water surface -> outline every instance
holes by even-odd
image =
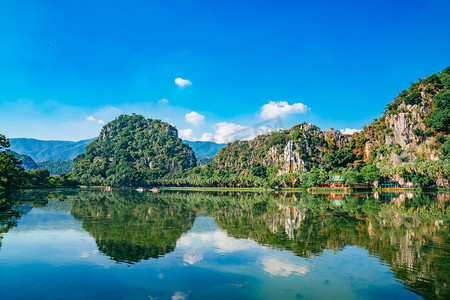
[[[5,299],[315,299],[422,299],[449,299],[450,295],[447,285],[450,272],[448,223],[450,194],[385,194],[335,195],[240,193],[186,192],[139,193],[131,191],[75,190],[42,190],[24,191],[2,198],[0,204],[0,298]]]

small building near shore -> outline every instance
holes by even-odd
[[[327,181],[328,186],[331,187],[344,187],[344,183],[345,181],[342,176],[343,175],[334,175],[332,178]]]

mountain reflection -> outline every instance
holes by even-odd
[[[297,196],[285,194],[276,199],[260,203],[250,203],[245,207],[233,206],[223,207],[219,210],[210,212],[215,216],[217,224],[232,236],[239,238],[250,238],[261,244],[291,251],[296,255],[306,258],[312,258],[319,255],[325,250],[339,251],[345,247],[354,245],[364,248],[372,255],[391,266],[395,276],[403,281],[408,286],[426,298],[450,298],[449,289],[446,284],[449,280],[449,269],[450,263],[448,257],[450,242],[448,232],[449,208],[449,194],[432,195],[428,194],[419,194],[377,195],[377,200],[373,195],[349,196],[341,198],[338,203],[334,198],[304,194]]]
[[[18,194],[0,194],[0,250],[1,250],[3,235],[6,233],[18,224],[18,221],[22,215],[27,214],[34,207],[41,207],[45,206],[48,202],[46,197],[40,197],[40,194],[32,191],[25,191]]]
[[[234,246],[221,242],[232,236],[236,242],[240,239],[250,239],[261,245],[291,252],[295,255],[309,259],[322,255],[325,250],[338,251],[351,245],[366,249],[368,253],[390,267],[395,277],[399,279],[414,292],[426,298],[450,298],[450,292],[447,283],[450,279],[450,263],[448,255],[450,248],[448,224],[450,220],[450,194],[422,194],[406,193],[398,194],[322,195],[284,193],[164,192],[158,194],[146,193],[139,194],[130,190],[106,192],[89,190],[79,190],[67,192],[63,190],[36,195],[32,193],[22,195],[19,201],[11,198],[0,205],[0,237],[17,223],[18,218],[34,205],[45,205],[42,199],[57,199],[71,204],[71,214],[81,222],[83,228],[94,238],[99,250],[116,262],[136,263],[140,261],[163,256],[175,250],[177,243],[179,247],[192,247],[192,251],[182,257],[185,263],[192,265],[204,260],[202,254],[194,251],[196,247],[191,243],[214,243],[217,252],[226,253]],[[302,274],[308,271],[304,265],[293,266],[269,261],[263,263],[264,270],[272,274],[287,275],[291,273]],[[211,232],[209,236],[195,232],[192,228],[197,216],[198,225],[208,222],[214,222],[220,230]],[[240,249],[237,243],[234,248]]]
[[[183,233],[187,231],[192,227],[196,215],[192,210],[186,208],[186,204],[171,203],[152,197],[148,197],[144,194],[135,196],[131,191],[105,193],[83,192],[78,195],[80,200],[72,201],[72,215],[82,222],[82,227],[93,236],[100,251],[118,262],[134,263],[151,258],[157,258],[175,250],[176,243]]]

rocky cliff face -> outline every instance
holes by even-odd
[[[411,85],[408,89],[401,92],[398,97],[388,104],[380,119],[365,127],[363,131],[350,136],[334,130],[322,131],[317,127],[311,124],[302,124],[294,126],[290,129],[259,136],[251,141],[240,141],[229,144],[217,154],[212,164],[213,169],[239,173],[251,171],[252,165],[259,164],[266,168],[269,175],[277,175],[293,173],[299,171],[308,171],[313,167],[324,167],[330,169],[337,167],[344,167],[350,164],[376,164],[383,167],[388,168],[418,161],[430,161],[437,160],[443,155],[442,146],[450,137],[450,68],[446,68],[442,73],[434,74]]]
[[[351,138],[346,136],[339,132],[332,129],[323,132],[317,127],[311,124],[304,123],[295,126],[290,129],[259,136],[253,140],[247,141],[239,141],[229,144],[217,154],[212,164],[214,169],[232,172],[245,172],[251,169],[251,166],[258,163],[265,167],[270,174],[278,175],[291,173],[299,171],[307,171],[316,166],[323,166],[329,163],[328,156],[334,151],[348,147],[348,143]]]
[[[446,136],[447,130],[440,128],[435,128],[432,126],[433,110],[437,109],[434,101],[436,96],[447,92],[449,87],[442,82],[450,75],[444,72],[436,74],[412,84],[409,89],[404,91],[388,105],[386,110],[382,115],[380,119],[376,120],[361,132],[355,134],[353,138],[363,141],[359,146],[362,154],[366,163],[374,163],[387,167],[391,167],[414,162],[418,160],[437,160],[443,155],[439,149],[447,138]]]

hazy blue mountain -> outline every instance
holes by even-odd
[[[227,145],[225,144],[220,144],[212,142],[202,141],[191,141],[183,140],[183,142],[187,143],[193,150],[197,158],[211,158],[215,156],[218,152],[221,149]]]
[[[85,147],[92,142],[93,138],[76,142],[70,141],[48,141],[26,138],[10,138],[10,149],[21,154],[29,155],[35,162],[50,161],[73,159],[78,155],[85,152]]]
[[[35,162],[62,161],[75,158],[77,155],[85,152],[85,147],[91,143],[95,138],[83,140],[77,142],[69,141],[49,141],[27,138],[10,138],[10,149],[18,153],[30,156]],[[183,140],[191,147],[198,158],[211,158],[215,156],[219,150],[226,146],[226,144],[218,144],[213,142],[195,141],[196,142]]]
[[[21,161],[21,167],[26,170],[28,171],[32,171],[39,168],[39,167],[36,163],[30,156],[21,154],[18,153],[13,151],[9,151],[10,153],[14,155],[15,158]]]

